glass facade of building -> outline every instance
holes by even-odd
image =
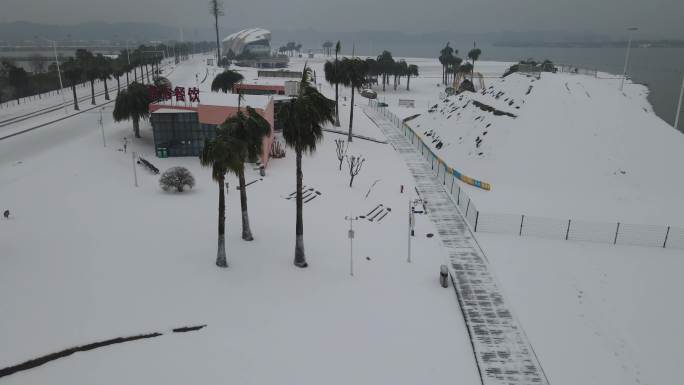
[[[198,156],[202,150],[204,145],[205,139],[213,139],[216,135],[216,125],[199,123],[197,112],[180,112],[176,113],[168,112],[151,114],[150,120],[153,128],[154,140],[156,153],[158,157],[173,156]]]

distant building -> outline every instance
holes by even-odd
[[[259,56],[269,56],[271,51],[270,43],[271,39],[271,32],[261,28],[254,28],[252,29],[246,29],[230,35],[223,40],[222,45],[223,51],[226,55],[230,50],[237,56],[248,53]]]
[[[237,83],[233,88],[233,93],[241,93],[245,95],[285,95],[285,85],[279,85],[257,84]]]
[[[162,101],[150,104],[150,119],[153,129],[155,152],[158,157],[191,156],[199,156],[204,146],[205,140],[215,138],[217,127],[230,117],[237,113],[240,95],[217,93],[202,93],[200,103],[188,104],[182,102]],[[265,167],[268,163],[271,144],[274,139],[274,101],[271,96],[259,95],[244,95],[240,104],[243,110],[247,105],[253,108],[268,121],[271,127],[271,132],[269,136],[265,137],[262,143],[261,164]]]
[[[271,32],[261,28],[252,28],[243,30],[230,35],[223,40],[222,45],[224,55],[228,56],[232,53],[231,59],[235,59],[238,66],[260,68],[286,68],[289,62],[289,58],[284,55],[273,56],[271,53]]]

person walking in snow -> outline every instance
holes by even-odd
[[[123,149],[125,153],[127,152],[127,148],[128,140],[125,136],[123,139]]]

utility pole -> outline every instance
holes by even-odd
[[[101,129],[103,145],[103,147],[106,147],[106,143],[104,130],[103,125],[103,112],[104,108],[103,106],[100,110],[99,124]]]
[[[134,184],[137,189],[138,186],[137,174],[136,165],[136,153],[134,150],[132,153],[132,159],[134,178]]]
[[[683,75],[682,86],[680,92],[678,106],[677,108],[675,121],[674,126],[675,129],[678,129],[678,125],[681,111],[682,109],[682,105],[684,93],[684,77]]]
[[[626,53],[625,61],[623,70],[623,74],[622,79],[620,85],[620,91],[622,91],[626,77],[626,74],[628,66],[629,57],[630,55],[633,32],[638,30],[638,28],[636,27],[630,27],[629,29],[628,27],[629,34],[628,45]]]
[[[410,199],[409,202],[409,213],[408,234],[408,253],[407,262],[411,264],[411,239],[415,225],[415,215],[413,212],[413,203]]]
[[[350,241],[350,276],[354,277],[353,258],[353,241],[355,234],[355,233],[353,229],[353,221],[355,221],[359,219],[359,217],[352,217],[351,215],[345,217],[345,220],[348,220],[350,226],[348,232],[348,237]]]

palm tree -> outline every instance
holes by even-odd
[[[339,40],[335,47],[335,63],[326,61],[324,67],[325,77],[327,82],[335,85],[335,100],[336,104],[335,117],[335,126],[338,127],[340,126],[339,119],[339,91],[338,87],[342,80],[343,75],[342,70],[339,65],[338,55],[341,49],[341,44]]]
[[[120,77],[128,73],[126,72],[125,71],[125,66],[121,63],[117,61],[118,62],[113,62],[112,69],[111,67],[112,73],[117,82],[117,95],[121,92],[120,81]]]
[[[240,196],[242,215],[242,239],[248,241],[252,241],[253,239],[248,217],[246,184],[245,180],[244,165],[246,161],[255,161],[262,150],[263,137],[270,135],[271,128],[269,123],[251,107],[247,107],[247,115],[239,110],[238,113],[227,119],[222,126],[233,140],[229,142],[232,151],[241,160],[230,163],[228,169],[238,175],[239,183]]]
[[[310,67],[305,67],[300,84],[298,96],[292,101],[284,105],[281,109],[278,117],[283,126],[283,136],[287,145],[293,148],[296,154],[296,237],[294,263],[297,267],[304,268],[308,266],[305,256],[303,233],[303,204],[302,185],[303,181],[302,166],[302,153],[313,153],[316,149],[316,144],[323,138],[322,125],[334,122],[335,103],[318,92],[311,84],[311,71]]]
[[[412,76],[416,77],[419,76],[419,69],[417,65],[413,64],[412,64],[410,65],[409,65],[406,73],[407,79],[407,83],[406,90],[409,91],[410,89],[410,80]]]
[[[76,85],[82,80],[83,70],[79,63],[72,58],[63,64],[63,72],[66,78],[69,82],[71,86],[73,94],[74,102],[74,109],[79,110],[78,100],[76,90]]]
[[[134,81],[126,90],[121,91],[117,96],[113,113],[113,117],[116,122],[127,120],[132,120],[135,136],[136,138],[140,138],[139,123],[140,119],[147,119],[149,116],[149,104],[152,102],[145,86]]]
[[[357,58],[347,59],[349,58],[344,58],[341,63],[342,73],[342,84],[351,88],[351,97],[350,114],[348,138],[348,142],[352,142],[352,133],[354,110],[354,100],[356,91],[363,86],[366,77],[367,65],[365,61]]]
[[[455,79],[456,74],[459,73],[459,69],[461,64],[464,60],[457,56],[452,56],[448,64],[448,72],[452,73],[452,78],[451,82]],[[447,84],[449,84],[450,82],[448,78],[447,80]]]
[[[225,70],[225,71],[217,75],[212,82],[211,87],[211,91],[221,91],[226,93],[230,90],[232,93],[233,88],[237,83],[241,82],[244,78],[241,74],[235,71],[229,70]]]
[[[223,268],[228,267],[225,244],[225,218],[226,214],[225,195],[225,175],[229,169],[234,168],[240,161],[240,155],[234,151],[237,146],[234,142],[235,140],[228,135],[225,128],[218,128],[216,138],[206,140],[203,149],[199,156],[201,165],[205,167],[211,167],[212,171],[212,179],[218,183],[219,187],[218,222],[218,245],[216,265]]]
[[[478,60],[482,52],[479,48],[475,48],[471,50],[470,50],[468,54],[468,58],[470,58],[472,62],[471,78],[471,82],[473,81],[474,73],[475,62]]]
[[[378,56],[377,60],[378,70],[382,74],[383,84],[383,93],[385,90],[385,85],[387,84],[388,76],[392,71],[395,64],[395,62],[390,52],[385,50]]]
[[[95,64],[98,74],[96,78],[104,82],[105,96],[105,100],[110,100],[108,89],[107,81],[111,76],[112,70],[110,60],[99,54],[95,59]]]
[[[450,46],[450,42],[447,42],[446,45],[440,52],[439,60],[442,65],[443,74],[442,77],[443,84],[448,84],[447,75],[447,66],[448,66],[452,56],[454,55],[454,50]]]
[[[78,61],[82,68],[84,68],[84,72],[86,79],[90,82],[91,88],[91,104],[94,105],[96,104],[95,100],[94,89],[94,81],[97,80],[100,75],[98,67],[95,58],[90,51],[83,49],[78,49],[75,54]]]
[[[399,82],[400,82],[401,77],[406,76],[406,75],[408,71],[408,64],[403,60],[400,61],[395,63],[393,70],[394,80],[394,90],[396,90]]]

